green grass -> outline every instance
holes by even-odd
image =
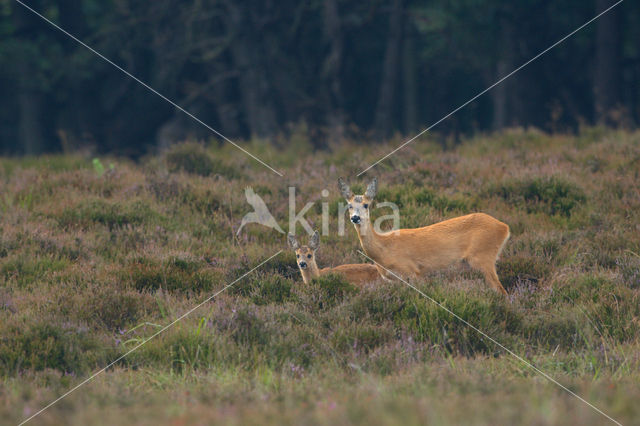
[[[34,424],[189,424],[193,423],[264,424],[606,424],[606,418],[544,379],[403,283],[377,282],[358,289],[337,276],[326,276],[304,285],[284,235],[252,223],[235,236],[243,215],[252,210],[243,197],[247,185],[259,193],[286,231],[288,186],[296,185],[298,210],[309,200],[317,203],[307,216],[320,228],[323,201],[329,204],[331,235],[323,237],[317,254],[319,267],[362,262],[355,233],[348,222],[345,237],[337,236],[339,195],[334,177],[353,176],[400,142],[371,146],[355,141],[312,153],[307,142],[283,151],[255,141],[247,147],[286,175],[282,179],[228,145],[186,143],[136,164],[117,158],[102,159],[98,168],[92,158],[76,155],[0,160],[0,418],[10,424],[20,421],[138,344],[279,250],[283,252],[34,420]],[[379,199],[400,205],[402,227],[421,226],[475,211],[484,211],[509,224],[512,234],[498,263],[498,273],[509,295],[506,299],[490,291],[480,276],[462,264],[414,282],[424,292],[626,425],[640,419],[640,254],[640,192],[640,134],[588,128],[575,137],[514,129],[500,134],[478,136],[448,150],[427,139],[417,141],[366,174],[380,178]],[[353,189],[362,190],[367,182],[352,179]],[[374,219],[389,212],[373,208]]]

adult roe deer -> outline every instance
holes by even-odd
[[[314,278],[331,273],[341,275],[350,283],[358,286],[375,280],[380,277],[378,270],[374,264],[346,264],[331,268],[327,268],[319,269],[316,263],[315,253],[319,245],[319,235],[316,230],[311,237],[307,246],[300,246],[295,236],[289,233],[288,236],[288,242],[291,248],[295,251],[298,265],[305,284],[307,284]]]
[[[495,265],[498,257],[510,235],[509,226],[484,213],[475,213],[451,219],[428,226],[411,229],[401,229],[384,233],[376,232],[370,222],[369,210],[377,192],[377,177],[369,184],[364,195],[355,195],[343,179],[339,177],[338,186],[342,195],[347,201],[351,221],[354,225],[365,254],[384,267],[377,266],[381,275],[387,280],[393,277],[385,268],[398,274],[408,276],[421,276],[430,271],[444,268],[457,261],[464,260],[473,268],[481,272],[493,289],[505,295],[507,294],[500,282],[496,272]]]

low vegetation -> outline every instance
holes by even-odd
[[[401,283],[376,282],[359,289],[332,275],[304,286],[284,234],[252,223],[236,235],[242,216],[252,210],[243,197],[247,185],[263,198],[282,227],[287,230],[289,186],[295,186],[297,212],[309,201],[317,203],[306,216],[316,229],[321,227],[322,202],[330,207],[330,235],[323,237],[317,260],[321,267],[363,262],[354,230],[347,222],[344,236],[339,236],[337,175],[353,176],[401,141],[367,149],[355,142],[312,153],[295,148],[281,152],[260,143],[247,147],[286,175],[282,179],[228,145],[186,143],[136,163],[118,158],[102,158],[100,171],[91,157],[70,155],[0,160],[0,417],[13,424],[23,420],[92,373],[140,343],[272,255],[279,254],[34,420],[34,424],[201,422],[280,424],[284,423],[457,424],[604,424],[606,418],[538,375],[432,302],[437,301],[623,423],[631,423],[640,417],[640,217],[640,134],[587,128],[575,137],[520,130],[473,138],[451,149],[427,138],[410,145],[372,170],[380,179],[380,199],[400,205],[402,227],[420,226],[475,211],[484,211],[509,224],[513,233],[498,263],[498,273],[509,295],[506,299],[492,292],[473,270],[462,264],[414,283],[430,300]],[[375,217],[389,212],[373,209]]]

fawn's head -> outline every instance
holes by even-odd
[[[315,252],[319,245],[319,234],[316,230],[309,240],[308,245],[300,246],[295,236],[290,233],[288,235],[288,245],[295,251],[297,264],[302,271],[315,265]]]
[[[339,178],[338,185],[342,195],[348,203],[349,216],[352,223],[358,225],[364,221],[369,221],[369,212],[377,191],[377,178],[374,177],[367,187],[365,194],[361,195],[354,195],[349,186],[342,178]]]

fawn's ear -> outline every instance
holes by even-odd
[[[298,241],[297,240],[295,236],[290,233],[288,235],[288,243],[291,248],[295,250],[299,247]]]
[[[342,196],[347,200],[349,200],[353,197],[353,193],[350,188],[348,184],[346,183],[342,177],[341,176],[338,180],[338,187],[340,191]]]
[[[377,193],[377,185],[378,187],[377,181],[377,177],[374,177],[367,187],[365,194],[364,194],[368,199],[373,200],[375,197]]]
[[[319,244],[319,234],[317,230],[316,230],[312,236],[310,238],[308,245],[312,250],[316,250],[318,248]]]

